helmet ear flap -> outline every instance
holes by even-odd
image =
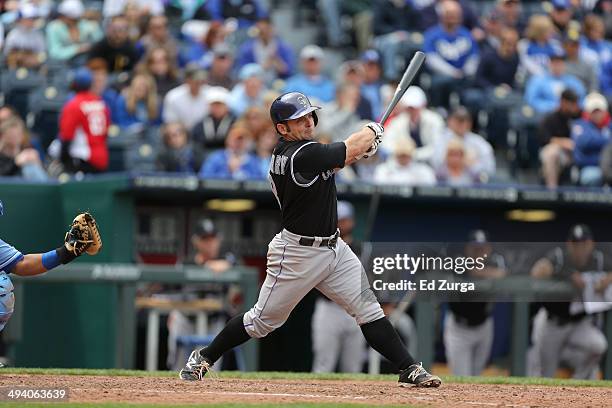
[[[312,114],[314,122],[314,125],[317,126],[318,122],[318,117],[315,111],[313,111]]]

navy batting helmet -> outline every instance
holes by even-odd
[[[297,92],[290,92],[282,95],[275,99],[272,104],[270,110],[270,116],[275,126],[280,123],[290,120],[296,119],[311,113],[313,114],[314,123],[316,127],[318,122],[318,118],[315,111],[322,108],[311,105],[310,101],[304,94]]]

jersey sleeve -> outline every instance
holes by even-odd
[[[23,259],[23,254],[12,246],[0,239],[0,271],[4,271],[10,273],[15,264]]]
[[[317,173],[338,168],[344,167],[346,156],[346,145],[342,142],[327,144],[323,144],[314,142],[310,142],[300,147],[294,154],[291,159],[292,171],[300,173]]]

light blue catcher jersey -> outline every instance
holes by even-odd
[[[23,254],[13,247],[0,239],[0,331],[2,331],[13,313],[14,307],[14,302],[13,285],[8,275],[15,264],[23,258]]]

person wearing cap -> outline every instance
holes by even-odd
[[[572,378],[583,379],[596,379],[600,361],[607,349],[608,343],[605,336],[594,322],[598,316],[580,311],[580,305],[573,305],[568,301],[544,302],[539,312],[534,318],[532,336],[533,347],[529,354],[530,360],[529,364],[530,376],[554,377],[559,366],[564,364],[573,370]],[[576,224],[570,228],[565,245],[555,247],[544,256],[535,262],[530,272],[533,279],[567,280],[578,290],[583,291],[588,274],[605,272],[608,274],[596,284],[596,291],[603,292],[610,283],[612,266],[608,254],[597,249],[591,229],[586,224]]]
[[[232,112],[235,116],[240,117],[251,107],[262,107],[264,104],[264,96],[266,89],[264,85],[264,81],[265,73],[261,66],[254,63],[243,66],[240,70],[239,77],[240,82],[232,89],[229,100],[229,105]]]
[[[382,76],[382,71],[380,54],[375,49],[368,49],[362,54],[360,59],[363,65],[364,71],[364,79],[361,88],[362,95],[370,102],[374,118],[378,118],[382,116],[384,109],[381,90],[383,85]]]
[[[494,324],[493,313],[494,303],[488,302],[480,302],[471,295],[460,299],[460,302],[448,302],[448,311],[444,320],[443,337],[446,355],[452,375],[461,376],[480,376],[490,358],[494,336]],[[475,267],[464,272],[463,276],[467,282],[475,282],[486,279],[500,279],[506,275],[506,263],[502,255],[494,251],[487,232],[480,229],[469,232],[467,242],[463,247],[463,252],[458,255],[470,259],[484,258],[484,267],[480,269]]]
[[[599,79],[600,71],[597,66],[597,56],[593,51],[583,47],[580,43],[580,32],[576,29],[569,29],[566,33],[563,39],[563,47],[566,54],[566,71],[569,75],[573,75],[581,81],[588,92],[594,92],[599,90]]]
[[[103,37],[103,33],[99,25],[95,22],[83,19],[84,7],[80,0],[63,0],[59,5],[57,9],[59,17],[47,24],[46,30],[47,48],[49,58],[58,60],[67,61],[75,57],[84,55],[90,50],[92,45]]]
[[[225,88],[218,86],[213,86],[208,88],[207,93],[208,108],[209,113],[199,122],[194,126],[191,132],[191,138],[193,142],[206,151],[213,149],[222,149],[225,144],[225,140],[236,119],[234,115],[230,112],[228,105],[229,93]]]
[[[337,365],[340,372],[357,373],[362,371],[366,343],[364,337],[354,319],[340,306],[320,293],[315,304],[312,319],[312,350],[313,354],[312,373],[325,373],[334,372]],[[347,201],[338,201],[337,205],[338,217],[338,227],[340,236],[357,254],[361,254],[361,243],[355,241],[353,235],[355,224],[353,205]]]
[[[255,63],[262,67],[267,75],[266,82],[270,83],[279,78],[284,79],[288,78],[294,73],[295,67],[295,56],[293,50],[288,44],[275,34],[273,25],[268,17],[258,20],[256,24],[257,32],[257,36],[245,42],[240,48],[237,54],[236,64],[239,69],[248,64]]]
[[[447,128],[436,144],[434,150],[434,154],[432,158],[432,162],[434,169],[438,172],[447,167],[448,155],[447,148],[450,141],[456,139],[461,141],[465,150],[465,163],[467,167],[467,172],[471,175],[475,175],[481,179],[487,179],[495,176],[496,166],[494,153],[490,144],[481,136],[471,131],[472,127],[472,118],[470,112],[464,106],[459,106],[450,115],[447,122]]]
[[[444,133],[445,126],[443,118],[436,112],[427,108],[427,97],[421,88],[414,85],[409,87],[400,101],[400,113],[392,119],[386,128],[386,143],[380,147],[386,152],[393,145],[395,140],[401,138],[410,138],[416,146],[413,156],[414,160],[427,163],[431,160],[434,153],[434,148],[439,138]]]
[[[572,75],[566,74],[565,58],[566,58],[564,50],[558,50],[551,55],[549,61],[549,71],[543,74],[532,76],[528,81],[526,85],[524,98],[526,103],[539,115],[549,113],[555,110],[559,104],[559,98],[564,89],[572,89],[578,96],[581,102],[586,94],[585,87],[579,79]]]
[[[173,60],[176,61],[178,57],[178,45],[177,43],[168,30],[168,18],[162,14],[149,17],[146,26],[146,31],[142,37],[137,41],[136,46],[138,56],[141,57],[151,50],[155,48],[161,47],[166,49]]]
[[[571,0],[552,0],[549,15],[554,26],[560,36],[564,37],[570,29],[572,25],[579,25],[579,23],[572,20],[574,16],[574,12]]]
[[[335,86],[332,80],[322,73],[322,61],[325,56],[324,52],[318,45],[306,45],[300,53],[302,72],[289,78],[284,85],[283,92],[300,92],[311,98],[313,98],[325,103],[333,101],[335,94]]]
[[[558,41],[554,38],[555,32],[555,28],[549,16],[537,14],[530,17],[523,37],[518,44],[518,49],[521,66],[528,76],[534,76],[544,74],[547,70],[550,59],[550,57],[561,52],[562,48]]]
[[[436,178],[434,172],[430,166],[426,164],[417,162],[413,158],[416,148],[414,141],[410,138],[402,137],[395,138],[392,153],[394,156],[378,166],[374,174],[374,182],[377,184],[386,184],[406,186],[430,186],[436,184]]]
[[[88,59],[101,58],[106,59],[110,73],[119,73],[132,70],[137,62],[139,57],[135,46],[131,41],[129,37],[129,24],[127,18],[122,15],[112,17],[106,28],[106,36],[93,45],[88,55]]]
[[[578,102],[578,96],[571,90],[567,89],[562,92],[559,107],[553,112],[545,116],[538,128],[538,134],[541,147],[540,154],[540,159],[542,166],[542,174],[545,184],[549,188],[554,189],[558,186],[561,176],[573,163],[573,158],[574,142],[571,138],[570,130],[572,121],[580,117],[581,112]]]
[[[253,140],[252,132],[241,124],[237,124],[230,129],[225,141],[225,149],[216,151],[210,154],[200,169],[199,176],[206,179],[219,179],[250,180],[262,178],[259,162],[254,154],[251,152]]]
[[[204,68],[208,69],[208,84],[211,86],[218,86],[223,87],[228,90],[232,89],[236,83],[235,76],[233,72],[234,60],[234,56],[231,48],[225,43],[220,43],[213,48],[211,61]]]
[[[74,71],[71,87],[75,94],[63,107],[59,118],[59,133],[58,137],[61,144],[59,156],[64,168],[68,172],[98,173],[106,170],[109,162],[109,154],[106,141],[109,126],[111,122],[110,111],[102,99],[91,91],[93,78],[90,70],[83,67]],[[50,150],[54,147],[52,143]]]
[[[208,114],[207,88],[206,84],[207,74],[197,63],[190,63],[185,67],[184,74],[184,83],[168,92],[164,99],[162,115],[164,123],[179,122],[187,129],[191,131],[195,124],[202,120],[206,114]]]
[[[426,65],[432,74],[430,92],[432,105],[448,107],[450,93],[466,86],[464,81],[469,79],[476,73],[479,57],[479,48],[471,33],[463,24],[463,13],[460,5],[457,1],[445,0],[437,7],[440,23],[428,29],[424,34],[423,51],[427,54]]]
[[[213,21],[223,22],[229,19],[233,19],[237,21],[237,29],[241,31],[245,31],[250,28],[263,18],[267,17],[268,13],[261,0],[234,0],[230,1],[218,0],[206,0],[204,6]]]
[[[155,81],[149,74],[143,73],[139,73],[133,76],[128,86],[122,90],[121,94],[117,97],[116,106],[114,112],[113,122],[123,129],[131,129],[139,131],[149,126],[159,126],[161,123],[161,103],[157,93]]]
[[[9,68],[14,69],[18,67],[33,68],[38,66],[42,63],[41,56],[46,52],[46,45],[44,35],[35,27],[36,21],[39,17],[39,11],[35,5],[26,3],[20,6],[18,14],[18,21],[16,25],[8,34],[5,40],[3,51],[7,59],[7,64]]]
[[[600,165],[600,161],[601,153],[605,146],[610,143],[611,139],[610,130],[610,116],[608,110],[608,104],[606,98],[602,95],[598,93],[591,93],[585,98],[584,105],[584,117],[574,122],[571,129],[571,137],[574,143],[574,161],[580,170],[580,184],[588,186],[597,186],[602,184],[602,173]]]

